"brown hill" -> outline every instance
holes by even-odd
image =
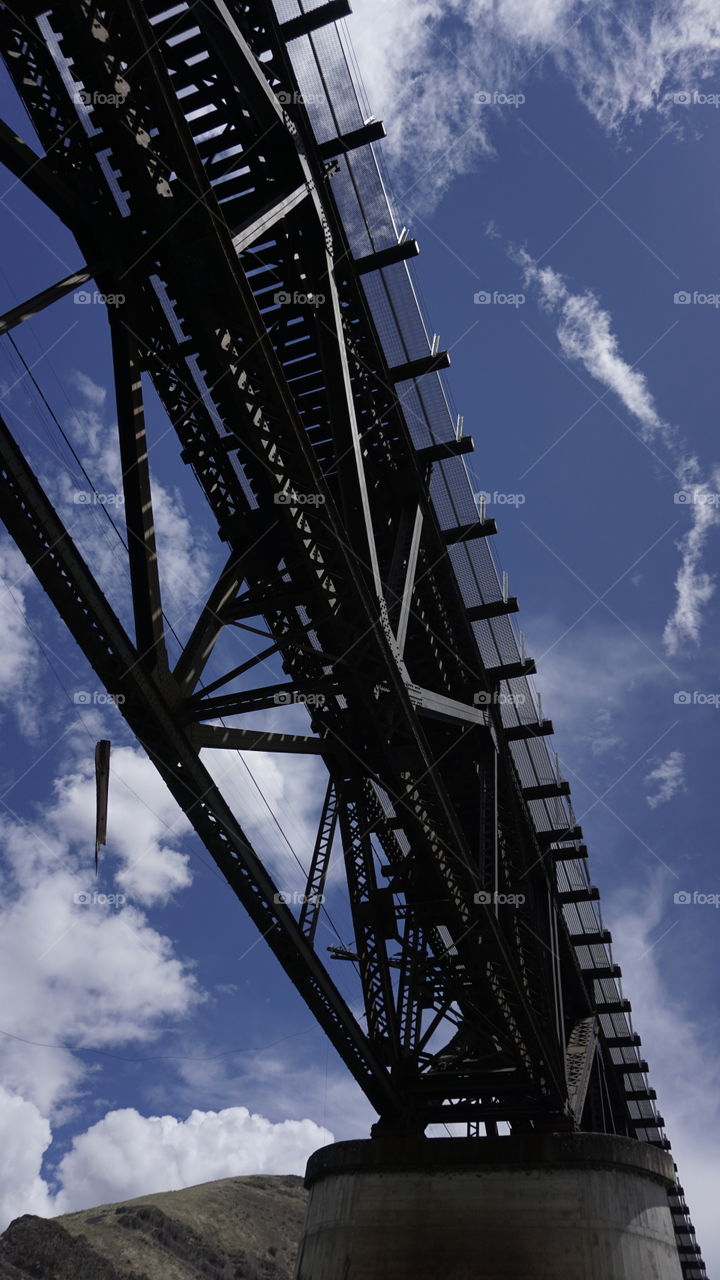
[[[0,1280],[198,1280],[291,1280],[307,1200],[301,1177],[289,1176],[244,1176],[211,1182],[177,1191],[160,1193],[46,1220],[29,1214],[15,1220],[0,1238]]]

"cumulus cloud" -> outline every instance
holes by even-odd
[[[581,364],[600,385],[617,397],[623,407],[640,425],[640,438],[655,450],[664,447],[677,482],[681,503],[690,513],[691,527],[679,542],[681,561],[675,580],[675,603],[663,634],[664,645],[671,656],[679,653],[686,642],[697,644],[703,619],[703,610],[715,592],[715,581],[701,566],[708,534],[720,523],[720,468],[714,468],[709,478],[703,478],[697,459],[689,455],[676,427],[662,420],[644,375],[625,360],[612,326],[612,319],[592,291],[573,295],[562,276],[549,266],[540,267],[524,249],[510,254],[522,269],[526,286],[536,288],[541,306],[558,319],[556,334],[562,355]]]
[[[41,1175],[42,1159],[52,1140],[50,1124],[34,1104],[0,1086],[0,1230],[22,1212],[49,1216],[156,1192],[174,1190],[213,1180],[247,1174],[302,1174],[312,1151],[333,1141],[333,1133],[307,1119],[272,1122],[240,1105],[217,1112],[195,1110],[183,1121],[171,1115],[145,1117],[133,1108],[112,1111],[74,1139],[70,1150],[60,1161],[53,1186]]]
[[[689,1014],[687,1001],[671,996],[667,972],[681,943],[677,916],[672,916],[672,896],[678,884],[659,871],[636,890],[624,890],[606,899],[604,914],[614,936],[614,958],[620,963],[628,990],[632,993],[635,1029],[642,1035],[642,1054],[650,1063],[650,1084],[656,1088],[660,1110],[667,1120],[668,1132],[709,1273],[714,1275],[720,1259],[720,1226],[717,1213],[717,1174],[715,1154],[720,1138],[720,1079],[712,1019],[699,1022]],[[715,921],[708,918],[707,927],[715,929]]]
[[[536,70],[551,64],[570,81],[581,102],[603,128],[613,134],[651,112],[667,114],[669,91],[697,89],[716,68],[720,57],[720,20],[712,0],[670,0],[659,9],[640,0],[626,0],[621,14],[587,0],[416,0],[411,15],[404,0],[356,0],[348,26],[373,111],[384,116],[390,133],[385,151],[400,181],[412,191],[412,201],[435,202],[456,176],[470,170],[480,157],[494,154],[500,115],[514,108],[477,104],[477,92],[540,94],[543,86]]]
[[[651,809],[655,809],[660,805],[668,802],[678,794],[686,790],[684,771],[684,755],[679,751],[675,750],[670,753],[668,757],[647,774],[644,780],[652,789],[651,793],[646,796],[647,802]]]
[[[333,1135],[310,1120],[287,1120],[275,1124],[239,1105],[219,1112],[194,1110],[185,1121],[170,1115],[144,1117],[132,1108],[111,1112],[72,1142],[72,1148],[59,1164],[58,1175],[62,1185],[56,1211],[67,1212],[98,1203],[105,1203],[158,1191],[173,1190],[216,1179],[254,1173],[281,1174],[302,1174],[309,1155],[318,1147],[333,1141]]]
[[[186,1016],[202,997],[194,976],[169,939],[152,926],[137,902],[162,901],[189,881],[185,855],[175,848],[187,829],[179,826],[168,845],[164,821],[176,819],[178,813],[150,763],[128,748],[116,753],[118,776],[110,781],[117,819],[110,822],[110,841],[103,881],[94,884],[92,815],[94,811],[89,764],[80,763],[56,779],[54,800],[30,822],[0,819],[0,1006],[3,1012],[0,1039],[0,1070],[4,1083],[48,1114],[71,1105],[87,1073],[87,1062],[72,1050],[87,1046],[110,1050],[121,1044],[148,1042],[159,1034],[167,1018]],[[120,855],[119,882],[108,878],[113,865],[113,840]],[[120,778],[132,788],[123,802]],[[129,889],[135,889],[136,903],[130,899]],[[150,852],[143,866],[142,851]],[[167,866],[160,865],[167,850]]]

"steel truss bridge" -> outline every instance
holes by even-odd
[[[495,525],[475,503],[462,456],[474,447],[450,413],[441,376],[450,359],[426,330],[407,265],[419,248],[392,220],[374,150],[385,130],[361,105],[344,26],[345,0],[300,6],[295,0],[139,0],[0,3],[3,59],[39,140],[39,150],[0,124],[0,160],[73,233],[82,259],[77,271],[1,317],[2,334],[89,281],[125,302],[108,308],[123,481],[135,637],[124,628],[3,421],[0,434],[2,519],[106,689],[123,697],[122,714],[290,979],[377,1112],[377,1133],[422,1133],[432,1123],[463,1123],[470,1134],[574,1129],[622,1134],[669,1149],[588,869],[587,848],[546,741],[552,730],[528,681],[535,669],[511,623],[518,607],[490,552]],[[311,752],[325,765],[327,787],[301,908],[291,911],[203,761],[203,751]],[[143,375],[154,387],[227,549],[226,564],[172,664],[161,600],[143,405]],[[341,848],[353,942],[321,949],[317,933],[332,848]],[[225,723],[285,700],[306,702],[308,732],[267,732]],[[707,1276],[679,1181],[669,1195],[686,1280]],[[223,638],[237,628],[265,643],[241,666],[222,661]],[[338,989],[338,972],[357,976],[361,1017]],[[270,656],[287,677],[271,684],[253,683]]]

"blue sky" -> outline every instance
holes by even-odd
[[[422,244],[415,275],[430,323],[453,358],[446,385],[477,447],[468,467],[501,531],[494,547],[516,595],[543,702],[586,835],[601,899],[708,1266],[720,1263],[711,1156],[718,1136],[717,1072],[720,911],[704,901],[674,902],[675,893],[720,894],[714,805],[720,698],[717,574],[720,448],[716,440],[720,309],[717,152],[720,130],[717,20],[700,0],[668,4],[659,18],[646,4],[473,3],[361,1],[347,26],[375,112],[390,134],[380,151],[398,218]],[[0,540],[3,732],[8,746],[0,770],[2,878],[0,949],[16,959],[1,970],[0,1124],[11,1159],[0,1173],[2,1220],[26,1211],[47,1213],[240,1172],[302,1170],[307,1153],[325,1141],[367,1133],[371,1113],[124,728],[13,546]],[[19,349],[100,492],[114,494],[118,477],[104,307],[67,299],[13,334]],[[122,512],[72,500],[87,486],[6,337],[0,355],[2,409],[123,617],[129,617],[122,547],[108,520]],[[149,418],[166,610],[183,634],[223,557],[153,399]],[[283,888],[301,887],[288,845],[305,858],[317,804],[313,763],[232,759],[221,762],[229,792]],[[0,193],[0,222],[7,251],[0,278],[4,310],[79,264],[79,254],[62,228],[8,175]],[[103,734],[114,740],[109,839],[97,885],[92,872],[92,747]],[[33,140],[6,82],[3,116]],[[75,895],[96,890],[125,901],[75,903]]]

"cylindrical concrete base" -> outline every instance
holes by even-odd
[[[340,1143],[320,1149],[310,1159],[305,1180],[311,1194],[295,1280],[560,1280],[682,1280],[666,1190],[674,1180],[672,1161],[662,1150],[629,1139],[593,1134],[535,1135],[481,1139],[378,1139]]]

